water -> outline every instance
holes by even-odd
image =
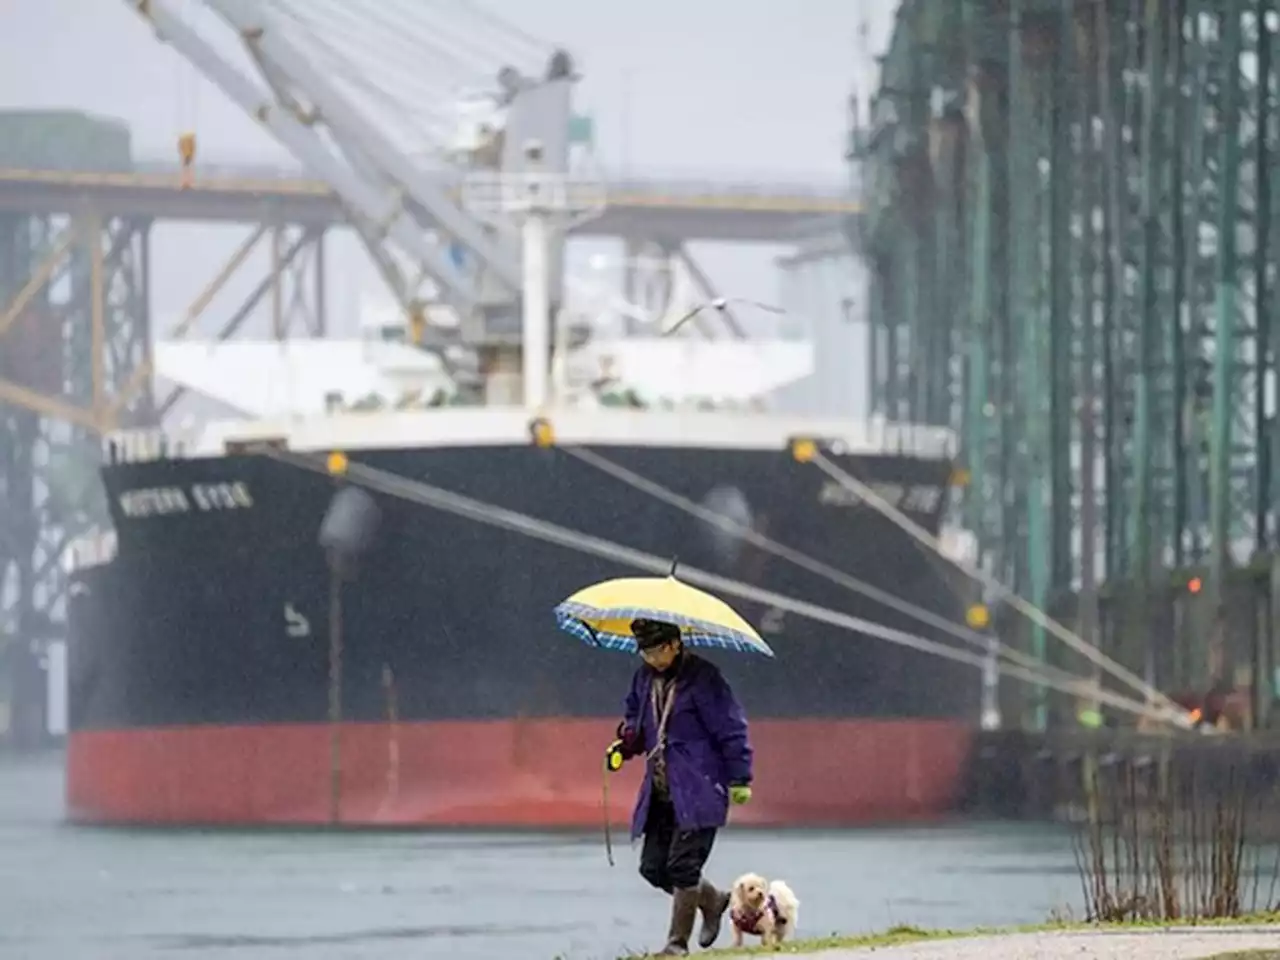
[[[621,841],[610,869],[599,836],[460,834],[348,834],[260,832],[122,831],[71,827],[61,823],[61,758],[0,759],[0,959],[109,960],[264,958],[323,960],[421,957],[595,960],[658,944],[666,930],[667,903],[635,874],[636,852]],[[1068,835],[1062,830],[1018,825],[953,825],[936,828],[784,833],[729,830],[721,835],[709,869],[723,883],[747,869],[788,880],[802,901],[801,936],[876,930],[896,923],[949,927],[1037,922],[1063,907],[1079,908],[1081,895]]]

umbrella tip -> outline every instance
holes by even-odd
[[[678,564],[678,557],[672,556],[668,577],[675,578]]]

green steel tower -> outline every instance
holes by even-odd
[[[1269,179],[1280,161],[1279,0],[903,0],[861,147],[867,209],[864,242],[872,276],[873,406],[890,418],[949,425],[958,431],[967,478],[958,519],[978,537],[982,565],[1167,692],[1225,681],[1252,690],[1255,719],[1263,721],[1274,698],[1280,616],[1272,613],[1277,492],[1271,465],[1280,452],[1274,362],[1280,334],[1280,198]],[[1004,622],[1003,628],[1048,661],[1080,669],[1038,631]],[[1019,706],[1025,724],[1039,727],[1064,706],[1033,690]]]

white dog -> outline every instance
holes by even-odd
[[[778,879],[769,883],[760,875],[750,873],[740,876],[734,883],[730,897],[730,917],[732,922],[734,947],[742,947],[744,935],[760,936],[763,946],[776,945],[793,936],[798,920],[799,901],[786,883]]]

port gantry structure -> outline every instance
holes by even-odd
[[[411,320],[430,303],[446,303],[474,322],[460,325],[474,345],[484,346],[487,318],[511,309],[520,287],[519,252],[510,233],[481,222],[464,203],[468,170],[496,182],[521,172],[519,139],[537,138],[571,190],[576,176],[567,172],[573,69],[568,56],[502,25],[464,0],[432,5],[211,1],[195,5],[131,0],[121,6],[148,18],[157,35],[294,154],[296,169],[210,162],[199,157],[194,129],[179,136],[177,163],[139,162],[131,153],[128,130],[116,122],[67,113],[18,113],[0,119],[12,137],[0,136],[0,657],[9,656],[19,701],[38,684],[41,644],[62,636],[63,556],[69,542],[106,519],[95,474],[104,432],[157,424],[182,394],[155,395],[151,342],[188,335],[227,281],[265,239],[271,243],[271,266],[238,309],[220,316],[216,338],[227,339],[264,303],[270,302],[274,334],[284,337],[299,313],[308,334],[324,334],[324,237],[334,229],[354,230]],[[577,186],[603,192],[603,207],[578,232],[622,238],[630,250],[671,257],[699,284],[709,286],[683,245],[692,240],[786,244],[811,232],[811,223],[856,215],[858,204],[841,185],[744,183],[601,176],[597,171]],[[150,234],[153,223],[181,220],[245,224],[250,232],[170,331],[154,330],[149,306]],[[458,87],[463,50],[507,53],[520,69],[484,62],[485,81],[497,74],[504,95],[506,136],[483,138],[470,157],[422,162],[423,146],[396,139],[402,127],[439,131],[439,117],[423,113]],[[395,78],[379,75],[398,48],[414,74],[396,100]],[[236,65],[208,33],[220,27],[234,35],[249,66]],[[31,697],[14,704],[17,728],[36,726]],[[531,59],[550,64],[541,79],[529,80]],[[455,66],[448,76],[419,77],[442,64]],[[627,277],[628,292],[638,297],[644,277]],[[659,314],[664,303],[641,304]]]
[[[959,430],[968,482],[961,505],[964,522],[977,536],[984,565],[1030,600],[1076,623],[1084,635],[1165,690],[1203,690],[1216,681],[1250,689],[1255,720],[1262,722],[1274,699],[1280,613],[1277,567],[1276,350],[1280,340],[1280,195],[1271,176],[1280,161],[1280,3],[1273,0],[903,0],[883,67],[881,86],[855,136],[867,201],[862,239],[873,280],[873,405],[891,417],[949,425]],[[1060,705],[1033,694],[1021,716],[1038,726]],[[1022,639],[1038,655],[1057,658],[1041,631],[1027,628]]]

